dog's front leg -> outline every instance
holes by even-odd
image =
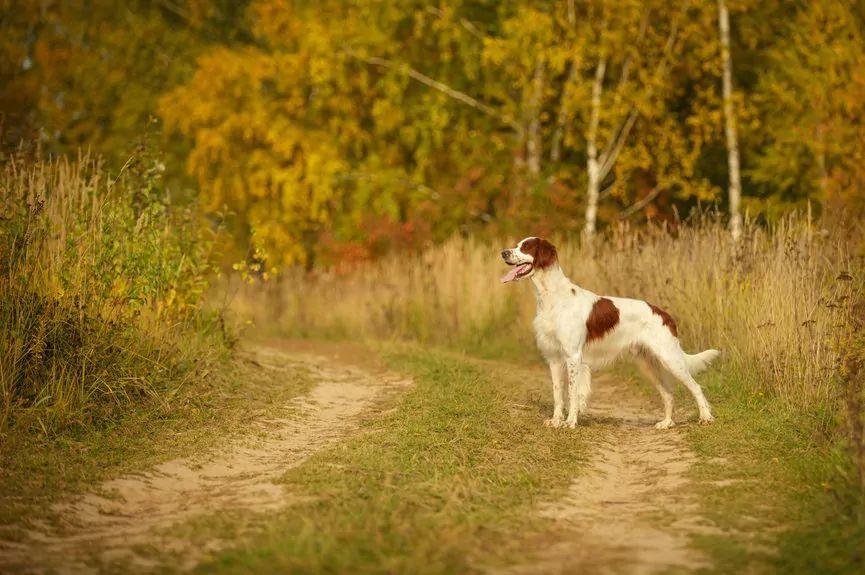
[[[569,359],[566,364],[570,383],[569,387],[570,403],[569,412],[566,425],[571,428],[575,428],[578,422],[578,415],[587,411],[588,396],[591,390],[591,372],[589,366],[582,363],[581,357]]]
[[[552,382],[554,409],[552,418],[545,421],[545,425],[553,427],[561,427],[564,423],[564,410],[565,394],[567,382],[567,371],[565,362],[556,360],[549,363]]]
[[[563,361],[555,360],[549,362],[552,382],[554,409],[552,418],[545,421],[545,425],[558,428],[564,426],[564,400],[565,388],[568,376],[566,366]]]

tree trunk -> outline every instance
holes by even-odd
[[[530,115],[526,145],[527,167],[529,173],[533,175],[539,175],[541,167],[541,160],[540,158],[542,151],[540,123],[540,117],[543,95],[545,66],[543,61],[539,61],[535,68],[533,83],[533,90],[530,103],[529,110]]]
[[[729,14],[724,0],[718,0],[720,37],[721,41],[723,74],[723,105],[725,121],[725,130],[728,154],[729,184],[728,192],[731,234],[735,242],[740,239],[742,231],[742,221],[740,212],[741,190],[739,153],[736,120],[732,97],[732,64],[730,52],[729,25]]]
[[[551,163],[558,163],[561,157],[561,148],[564,135],[564,131],[569,121],[567,99],[569,95],[569,86],[573,83],[576,78],[579,66],[576,55],[571,61],[568,73],[562,87],[559,110],[556,128],[551,139],[550,156]],[[567,7],[568,21],[571,28],[575,30],[576,24],[576,16],[574,0],[568,0]]]
[[[601,98],[606,67],[606,57],[601,57],[596,68],[594,81],[592,87],[590,124],[587,136],[587,163],[588,181],[584,232],[585,238],[590,238],[595,235],[597,211],[600,183],[600,168],[598,160],[597,137],[600,113]]]
[[[569,117],[567,100],[569,96],[569,86],[573,83],[576,78],[578,67],[577,60],[573,59],[570,65],[568,74],[563,84],[557,121],[556,128],[552,136],[550,147],[550,160],[553,164],[559,162],[561,155],[562,142],[564,137],[564,132],[570,119]]]
[[[829,179],[829,174],[827,160],[827,147],[823,120],[821,113],[821,118],[817,128],[816,138],[818,150],[817,149],[816,158],[820,177],[819,186],[821,195],[820,199],[823,203],[828,199]]]

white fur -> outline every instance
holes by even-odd
[[[697,402],[702,423],[713,421],[710,406],[693,376],[702,371],[721,353],[712,349],[693,355],[685,354],[679,341],[647,303],[639,300],[606,296],[619,310],[619,322],[600,339],[587,343],[587,321],[594,305],[601,297],[572,283],[556,263],[545,269],[534,269],[524,277],[532,278],[537,297],[537,312],[534,325],[538,347],[550,366],[553,387],[554,409],[552,417],[544,424],[555,427],[576,427],[579,413],[586,413],[592,372],[610,365],[622,355],[632,355],[642,371],[658,390],[664,403],[664,418],[655,425],[660,429],[672,427],[673,400],[672,387],[677,380],[685,385]],[[503,257],[508,264],[532,263],[533,257],[520,249],[527,238],[513,249],[503,252]],[[570,397],[569,412],[565,420],[564,407],[566,386]]]

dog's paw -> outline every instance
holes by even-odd
[[[553,417],[544,421],[544,425],[547,427],[560,428],[564,426],[564,421],[560,418]]]
[[[577,421],[576,419],[572,419],[568,418],[565,422],[564,426],[573,429],[577,427]]]
[[[653,426],[657,429],[661,430],[668,429],[674,426],[676,424],[670,419],[665,419],[658,422]]]
[[[705,414],[700,416],[700,424],[703,425],[707,425],[713,422],[716,419],[710,414]]]

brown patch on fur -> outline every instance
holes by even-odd
[[[677,329],[677,325],[675,321],[669,313],[659,307],[647,302],[653,313],[661,317],[664,326],[668,328],[674,337],[678,337]]]
[[[594,303],[590,314],[586,322],[587,332],[587,343],[602,338],[618,324],[620,315],[618,309],[609,298],[601,298]]]
[[[535,237],[524,241],[520,248],[522,252],[533,257],[533,267],[537,269],[544,269],[551,266],[557,262],[557,251],[554,245],[547,240]]]
[[[572,295],[576,295],[576,290],[573,288],[571,288],[571,291]]]

